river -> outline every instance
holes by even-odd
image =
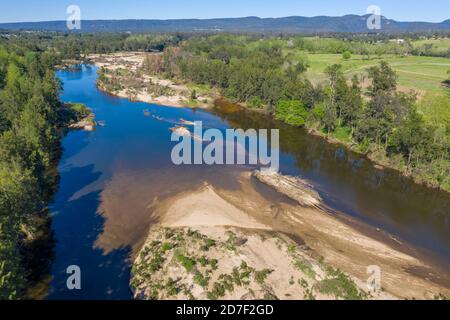
[[[92,132],[72,131],[63,140],[64,151],[59,167],[61,179],[59,189],[51,206],[53,231],[56,240],[49,299],[132,299],[128,284],[130,273],[130,256],[142,241],[152,220],[149,206],[155,198],[162,198],[200,185],[205,181],[223,188],[238,188],[236,178],[241,172],[255,169],[250,166],[174,166],[170,157],[174,143],[170,141],[172,127],[182,119],[189,121],[203,121],[203,127],[224,129],[230,128],[280,128],[280,169],[282,173],[299,176],[309,181],[321,195],[328,206],[368,225],[383,230],[414,247],[422,254],[436,261],[446,269],[450,269],[450,194],[417,185],[393,170],[377,170],[369,160],[338,145],[331,144],[318,137],[309,135],[303,130],[281,124],[264,115],[235,108],[217,108],[209,111],[167,107],[130,101],[105,94],[96,88],[96,67],[83,66],[79,71],[58,71],[57,75],[64,85],[61,99],[65,102],[82,102],[93,110],[97,120],[104,124]],[[80,266],[82,290],[68,290],[66,283],[68,277],[67,268],[73,265]]]

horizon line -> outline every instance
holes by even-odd
[[[296,15],[288,16],[270,17],[250,16],[228,17],[204,18],[116,18],[108,19],[104,18],[92,19],[81,19],[81,21],[172,21],[195,20],[203,21],[212,20],[237,19],[255,18],[263,20],[266,19],[273,19],[296,18],[317,18],[321,17],[332,18],[342,18],[348,16],[356,16],[361,17],[370,16],[370,13],[361,15],[357,14],[347,14],[339,16],[324,15],[306,16]],[[450,20],[450,18],[439,21],[412,20],[398,20],[394,19],[381,15],[382,18],[389,20],[393,20],[397,22],[407,22],[424,23],[428,23],[439,24]],[[32,23],[41,23],[60,22],[64,22],[67,20],[40,20],[36,21],[18,21],[0,22],[0,24],[9,24]]]

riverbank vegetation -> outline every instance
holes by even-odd
[[[29,290],[41,281],[41,277],[49,274],[49,261],[52,255],[50,221],[46,207],[54,192],[58,181],[57,164],[60,153],[60,140],[64,126],[68,123],[84,117],[87,110],[80,105],[74,108],[62,106],[59,99],[60,82],[56,79],[53,68],[57,58],[50,53],[33,51],[26,47],[10,44],[0,45],[0,299],[19,299],[35,295]]]
[[[271,113],[277,120],[296,127],[306,127],[312,132],[345,144],[357,151],[367,154],[375,161],[400,170],[418,181],[450,191],[449,128],[449,100],[446,71],[450,66],[446,38],[413,35],[399,36],[371,36],[342,35],[334,37],[211,35],[192,35],[69,34],[36,32],[32,33],[1,33],[0,38],[0,299],[17,299],[27,297],[27,290],[40,279],[31,265],[38,253],[34,252],[36,240],[44,238],[50,242],[49,216],[45,206],[53,195],[58,178],[56,166],[59,157],[62,128],[90,116],[89,110],[80,104],[62,105],[58,99],[60,85],[54,75],[53,67],[64,59],[87,60],[90,53],[106,53],[137,50],[149,54],[141,68],[132,74],[125,68],[113,72],[101,70],[99,79],[118,91],[137,85],[149,94],[173,96],[175,90],[183,90],[195,107],[203,100],[204,92],[216,90],[228,99],[252,109]],[[176,250],[171,236],[157,244],[158,256],[144,255],[145,268],[160,270],[166,254],[171,255],[178,267],[183,268],[210,298],[222,297],[228,290],[231,273],[224,273],[222,278],[208,279],[217,265],[214,259]],[[347,277],[335,270],[329,270],[317,292],[343,298],[361,297]],[[271,270],[260,268],[249,271],[247,264],[232,266],[252,277],[253,283],[260,285],[270,278]],[[157,293],[169,298],[181,292],[173,280],[169,279]],[[311,284],[299,278],[291,280],[304,288],[305,297],[312,298]],[[294,264],[305,277],[313,273],[302,261]],[[233,250],[237,243],[225,239],[220,249]],[[350,290],[346,293],[336,287],[338,281]],[[152,273],[145,281],[152,286],[154,281]],[[133,76],[138,74],[148,79],[145,83]],[[170,79],[170,83],[153,80],[152,76],[162,79]],[[115,78],[127,79],[129,83],[111,81]],[[205,245],[206,251],[214,246],[209,240]],[[188,236],[199,236],[185,230]]]
[[[289,34],[253,34],[234,36],[249,41],[269,40],[273,42],[287,43],[289,48],[299,48],[311,54],[337,54],[341,56],[345,53],[362,56],[366,59],[387,55],[396,56],[418,56],[450,58],[450,36],[449,32],[417,33],[412,32],[408,33],[361,34],[349,33],[324,33],[314,36],[308,36]],[[50,50],[56,53],[62,59],[80,59],[91,53],[104,54],[125,51],[162,52],[165,48],[177,46],[187,41],[211,36],[211,33],[185,33],[181,32],[161,34],[137,33],[110,33],[106,32],[96,33],[72,33],[41,31],[28,32],[0,30],[0,41],[5,39],[9,42],[19,46],[25,46],[29,49]]]
[[[131,285],[135,298],[147,300],[181,299],[192,300],[253,300],[258,299],[267,300],[290,299],[317,300],[331,299],[360,300],[374,298],[371,294],[367,293],[348,275],[323,263],[313,260],[300,250],[299,246],[282,234],[215,227],[210,227],[209,233],[192,228],[161,228],[154,230],[139,254],[133,266]],[[273,256],[277,256],[277,262],[269,261]],[[259,247],[266,247],[266,252],[260,252]],[[276,268],[267,269],[268,265]]]
[[[450,102],[447,71],[450,67],[450,48],[446,34],[403,34],[365,35],[345,34],[308,37],[289,35],[213,35],[191,34],[142,35],[134,34],[54,34],[44,37],[38,33],[26,35],[37,48],[46,47],[56,53],[60,59],[86,59],[88,53],[108,53],[122,51],[141,51],[150,52],[141,69],[134,72],[132,77],[116,73],[129,70],[105,70],[100,75],[107,87],[129,98],[143,100],[137,96],[170,96],[174,93],[159,83],[143,83],[141,78],[154,77],[188,85],[192,91],[181,96],[190,96],[200,88],[204,91],[215,89],[228,99],[272,114],[279,120],[294,126],[303,126],[334,141],[343,143],[356,151],[366,154],[377,163],[398,170],[422,183],[450,191],[448,106]],[[418,134],[407,140],[408,131]],[[382,83],[380,88],[373,88],[373,82]],[[127,79],[127,85],[116,79]],[[166,101],[179,100],[171,96]],[[384,83],[387,73],[391,77]]]
[[[397,169],[421,183],[450,191],[449,121],[449,109],[450,101],[447,90],[442,84],[445,79],[445,73],[428,77],[426,73],[419,76],[434,82],[435,90],[430,90],[427,83],[413,80],[411,86],[399,85],[399,73],[387,61],[392,58],[383,51],[375,61],[366,56],[367,63],[360,57],[352,57],[355,48],[344,47],[333,51],[352,52],[331,63],[322,63],[324,76],[322,81],[313,81],[309,75],[311,54],[307,52],[329,51],[342,40],[326,39],[305,40],[301,42],[272,39],[255,41],[243,36],[213,36],[185,41],[180,48],[167,48],[159,61],[146,64],[149,73],[217,88],[229,99],[255,109],[262,109],[274,115],[276,119],[294,126],[304,126],[316,133],[346,144],[358,152],[364,153],[380,164]],[[435,63],[422,61],[417,66],[430,71]],[[441,58],[440,67],[450,65],[450,59]],[[413,72],[410,65],[409,70],[414,75],[423,71]],[[349,63],[356,63],[353,68],[349,68]],[[392,46],[401,45],[395,41]],[[356,69],[360,72],[347,72]],[[387,50],[390,46],[381,46]]]
[[[208,86],[201,87],[201,85],[168,79],[152,72],[156,67],[157,69],[163,59],[161,53],[155,53],[149,54],[141,52],[132,52],[130,53],[118,53],[106,55],[93,54],[88,56],[89,60],[95,63],[99,68],[97,72],[98,76],[96,84],[98,88],[110,94],[128,99],[132,101],[139,101],[164,105],[184,107],[201,108],[206,108],[211,107],[219,95],[213,89]]]
[[[356,36],[352,38],[286,37],[267,37],[228,35],[201,36],[184,35],[177,38],[177,46],[167,42],[162,53],[149,53],[131,79],[135,83],[137,78],[154,77],[188,85],[195,92],[218,91],[228,99],[256,110],[263,110],[273,115],[276,119],[294,126],[302,126],[332,141],[342,143],[384,166],[396,169],[420,183],[450,191],[449,128],[449,89],[446,85],[447,73],[450,63],[445,46],[447,38],[432,37],[428,38],[412,35],[402,38]],[[114,74],[123,70],[112,70],[106,78],[104,70],[100,74],[100,80],[105,77],[105,83],[110,86],[142,93],[142,85],[126,85]],[[155,95],[155,88],[150,86],[146,94]],[[130,91],[129,96],[138,96]]]

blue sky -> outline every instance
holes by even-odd
[[[44,21],[49,20],[66,20],[66,6],[73,4],[79,5],[82,12],[82,19],[162,19],[238,17],[249,16],[272,17],[293,16],[291,15],[310,16],[325,15],[338,16],[346,14],[365,14],[368,5],[379,5],[382,15],[401,21],[424,21],[439,22],[450,18],[450,0],[308,0],[187,0],[51,0],[1,0],[0,7],[0,22]]]

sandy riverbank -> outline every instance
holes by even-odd
[[[167,106],[176,107],[211,108],[216,98],[211,94],[197,95],[195,102],[191,98],[192,90],[186,84],[178,83],[168,79],[163,79],[155,75],[149,75],[142,71],[144,60],[147,55],[160,55],[157,53],[129,52],[124,53],[119,53],[103,55],[97,54],[88,55],[88,59],[97,66],[107,71],[106,77],[110,79],[114,77],[114,73],[120,72],[125,69],[128,73],[127,77],[134,80],[127,84],[126,81],[122,81],[124,87],[118,90],[113,90],[99,80],[98,84],[98,88],[107,93],[119,97],[137,101]],[[159,88],[163,88],[164,94],[149,91],[149,86],[153,86]]]
[[[215,188],[207,184],[196,190],[181,193],[161,201],[154,201],[150,207],[153,221],[148,238],[143,250],[159,236],[162,228],[182,231],[188,228],[220,243],[226,242],[230,228],[234,234],[247,240],[238,249],[239,255],[218,249],[210,254],[220,261],[225,260],[230,262],[218,267],[225,274],[244,261],[255,270],[274,269],[267,278],[266,289],[277,297],[283,299],[304,299],[311,293],[318,299],[341,298],[329,293],[325,295],[321,289],[324,282],[329,276],[326,270],[330,267],[342,270],[353,282],[361,292],[367,292],[366,280],[369,276],[367,272],[369,266],[378,266],[381,270],[383,291],[377,294],[369,295],[369,299],[432,299],[441,294],[448,296],[450,292],[448,275],[442,274],[413,255],[405,252],[409,250],[387,236],[371,237],[365,234],[359,229],[315,207],[306,207],[287,202],[273,203],[255,190],[250,173],[245,173],[239,179],[241,188],[232,190]],[[206,298],[207,289],[202,290],[192,282],[189,273],[180,273],[179,266],[170,263],[162,267],[163,272],[157,275],[163,278],[168,275],[181,274],[179,282],[198,293],[197,298]],[[224,298],[239,299],[250,291],[261,292],[261,288],[251,280],[249,286],[226,294]],[[290,252],[301,257],[301,261],[307,261],[307,269],[296,268]],[[143,283],[141,289],[136,291],[136,296],[147,297],[144,293],[146,287]],[[139,265],[144,257],[151,259],[147,249],[146,254],[139,256],[135,262]],[[211,283],[217,280],[217,272],[202,270],[210,273]],[[315,270],[315,276],[308,278],[308,268]],[[305,287],[298,285],[303,279],[309,284]],[[284,239],[282,245],[275,239]],[[173,256],[169,255],[169,260],[173,262]],[[260,240],[268,238],[269,242]],[[187,298],[182,295],[177,298]]]
[[[425,263],[414,254],[413,250],[384,234],[373,235],[376,231],[368,232],[366,226],[358,227],[349,219],[342,219],[338,216],[331,216],[316,206],[308,208],[286,202],[276,202],[269,200],[255,190],[249,173],[239,178],[240,188],[230,189],[209,185],[197,189],[173,194],[162,200],[148,198],[137,192],[130,192],[129,201],[125,201],[127,188],[108,188],[102,195],[102,210],[108,218],[116,212],[121,220],[107,219],[105,233],[97,243],[101,248],[116,247],[115,244],[130,243],[129,235],[133,235],[132,244],[139,244],[138,252],[142,242],[150,243],[159,237],[161,228],[169,228],[175,230],[186,230],[190,228],[218,242],[226,242],[226,234],[231,228],[238,237],[250,233],[246,240],[251,246],[242,248],[246,253],[243,257],[248,261],[255,261],[265,244],[255,240],[265,233],[275,233],[274,242],[279,235],[288,235],[285,248],[278,253],[277,260],[281,261],[277,268],[290,270],[292,261],[285,251],[293,240],[300,244],[297,249],[299,255],[305,255],[320,267],[322,258],[325,264],[344,271],[364,290],[368,266],[380,266],[382,273],[382,284],[386,298],[419,299],[432,299],[441,293],[449,297],[450,280],[446,272],[442,272]],[[94,58],[95,63],[111,70],[126,69],[137,71],[141,62],[134,53],[127,58],[123,54],[119,54],[110,61],[99,62],[99,58]],[[183,107],[185,106],[179,96],[172,96],[171,100],[162,96],[156,97],[142,93],[143,96],[134,93],[133,100]],[[299,287],[297,294],[273,289],[277,296],[299,298],[306,297],[307,292]],[[187,86],[173,83],[160,79],[151,79],[152,82],[185,91]],[[262,262],[255,264],[255,268],[260,269],[264,267],[271,268],[268,259],[261,258]],[[137,197],[141,203],[152,203],[144,210],[134,209]],[[139,212],[139,216],[131,222],[124,214],[134,210]],[[116,228],[121,230],[128,226],[129,232],[123,232],[124,239],[109,230]],[[147,239],[138,239],[136,230],[147,233],[149,225],[151,229]],[[123,90],[113,94],[128,98],[130,93]],[[282,283],[291,282],[291,278],[278,278]],[[238,298],[244,292],[240,291],[235,296],[231,295],[225,297]],[[110,195],[111,190],[120,193],[120,199],[115,195]],[[318,298],[330,298],[327,296],[316,292]],[[224,258],[224,252],[214,252],[220,257]],[[224,266],[225,270],[237,265]],[[180,185],[176,178],[173,185]],[[299,274],[297,281],[306,274]],[[316,283],[309,283],[310,290]],[[278,192],[284,192],[273,186]],[[192,181],[186,184],[192,186]]]

